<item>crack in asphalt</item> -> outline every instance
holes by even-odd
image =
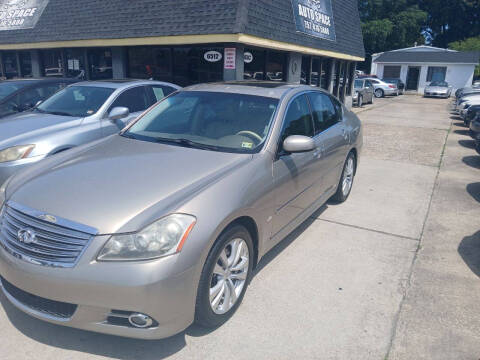
[[[450,127],[445,137],[440,158],[439,163],[435,177],[434,183],[430,197],[428,206],[426,214],[424,219],[420,236],[416,250],[410,266],[409,273],[406,282],[404,286],[402,298],[400,302],[398,310],[394,317],[393,322],[389,343],[386,354],[384,358],[386,360],[388,360],[390,356],[394,341],[396,337],[398,325],[400,317],[407,295],[409,288],[410,290],[414,267],[420,250],[422,246],[422,241],[424,234],[426,226],[430,213],[433,200],[433,196],[438,188],[438,181],[441,169],[441,165],[443,162],[448,139],[451,133],[453,125],[453,119],[450,122]]]

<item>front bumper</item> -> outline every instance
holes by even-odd
[[[0,274],[9,287],[14,286],[22,291],[44,299],[76,305],[76,309],[70,317],[53,316],[29,305],[6,290],[7,286],[3,286],[3,291],[9,300],[18,308],[36,318],[57,324],[96,332],[141,339],[156,339],[168,337],[182,331],[194,321],[195,303],[199,272],[196,266],[176,273],[178,255],[171,256],[147,262],[103,262],[91,261],[109,236],[97,236],[93,242],[98,246],[89,246],[77,265],[72,268],[53,268],[28,263],[13,256],[0,247]],[[154,326],[144,329],[132,327],[127,324],[117,325],[108,320],[112,311],[131,312],[146,314],[155,320]]]
[[[447,98],[449,98],[449,94],[448,93],[432,92],[425,91],[423,96],[430,97]]]

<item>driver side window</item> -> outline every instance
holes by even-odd
[[[312,116],[306,95],[300,95],[291,102],[287,110],[284,120],[281,138],[280,139],[280,150],[283,150],[283,142],[288,136],[295,135],[301,135],[311,137],[314,135],[313,121]]]

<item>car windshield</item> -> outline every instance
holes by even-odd
[[[14,81],[12,82],[8,82],[0,83],[0,100],[2,100],[8,96],[21,89],[33,83],[33,81]]]
[[[79,117],[91,116],[96,113],[114,91],[114,89],[94,86],[71,86],[60,91],[40,104],[35,110],[39,112],[60,115]]]
[[[257,152],[261,149],[269,131],[279,100],[272,98],[257,96],[228,93],[191,91],[183,91],[175,94],[165,99],[143,116],[126,131],[123,136],[142,140],[216,151],[244,153],[252,153]]]
[[[443,87],[448,87],[448,83],[444,81],[434,81],[430,83],[430,86]]]
[[[363,80],[355,80],[354,87],[357,88],[362,88],[363,86]]]

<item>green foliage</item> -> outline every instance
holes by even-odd
[[[467,38],[467,39],[460,41],[456,41],[449,44],[448,47],[451,49],[459,51],[478,51],[480,54],[480,36],[476,36],[476,37]],[[480,76],[480,66],[477,66],[475,70],[475,76],[478,77]]]

